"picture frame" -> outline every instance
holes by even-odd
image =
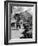
[[[31,2],[31,1],[4,1],[4,43],[5,45],[9,45],[9,44],[28,44],[28,43],[31,44],[31,43],[37,43],[37,2]],[[15,27],[13,28],[14,25],[15,25],[15,21],[13,21],[13,18],[12,18],[13,16],[12,16],[13,15],[13,10],[15,9],[16,11],[14,11],[15,13],[14,14],[20,13],[21,12],[21,13],[24,13],[23,15],[25,14],[25,17],[27,17],[26,20],[30,15],[27,15],[25,13],[27,13],[28,10],[28,13],[30,13],[32,15],[32,29],[33,31],[32,30],[30,34],[32,33],[32,35],[31,36],[28,36],[29,34],[28,35],[26,34],[25,37],[23,36],[23,37],[18,38],[16,36],[14,37],[14,35],[19,34],[18,32],[15,34],[13,31],[13,30],[18,30],[18,28],[20,28],[20,26],[17,28],[17,27]],[[23,10],[25,10],[25,13],[20,10],[23,8]],[[14,8],[19,8],[19,13],[17,9]],[[22,7],[20,8],[20,7]],[[30,10],[30,9],[32,9]],[[23,29],[21,31],[23,30]],[[27,30],[25,29],[25,30]],[[14,38],[16,38],[14,39]],[[17,12],[16,11],[17,11]],[[22,17],[22,16],[21,16]],[[11,20],[12,19],[12,20]],[[17,19],[18,20],[18,19]],[[31,21],[30,21],[31,22]],[[13,23],[12,22],[13,22]],[[12,24],[11,23],[12,23]],[[24,24],[24,23],[23,23]],[[28,31],[27,31],[28,32]],[[24,35],[24,34],[23,34]],[[20,35],[21,36],[21,35]],[[31,36],[32,36],[32,37]],[[21,39],[20,39],[21,38]]]

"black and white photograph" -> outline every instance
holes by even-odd
[[[13,43],[13,44],[16,43],[14,44],[21,43],[33,43],[31,42],[36,43],[37,41],[37,37],[36,39],[37,36],[36,31],[37,33],[37,28],[36,30],[37,26],[36,22],[37,24],[37,18],[36,20],[37,16],[37,2],[28,2],[18,1],[20,2],[16,1],[13,1],[9,2],[11,1],[7,2],[9,1],[5,2],[4,6],[5,4],[4,9],[5,7],[5,44],[6,44],[10,43],[8,44]]]

